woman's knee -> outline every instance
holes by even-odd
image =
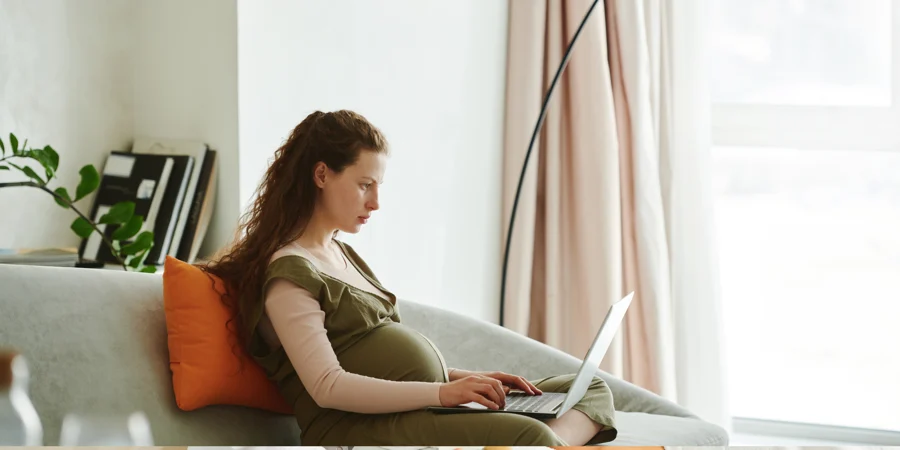
[[[518,437],[514,443],[516,445],[529,445],[552,446],[559,446],[566,445],[547,424],[539,420],[533,419],[525,423]]]
[[[597,375],[594,375],[591,383],[589,387],[592,388],[597,388],[601,387],[606,386],[606,383],[604,379]]]

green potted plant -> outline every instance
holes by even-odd
[[[152,231],[140,231],[144,223],[144,217],[135,214],[135,202],[127,201],[117,203],[96,223],[76,208],[74,204],[94,192],[100,186],[100,174],[93,165],[89,164],[82,167],[79,172],[80,179],[73,198],[65,187],[50,188],[49,184],[56,178],[59,161],[58,153],[49,145],[39,148],[28,148],[27,139],[20,145],[16,135],[9,133],[9,149],[0,137],[0,171],[20,171],[26,179],[19,181],[0,183],[0,188],[29,187],[41,190],[52,196],[59,206],[73,211],[77,215],[70,227],[79,238],[86,239],[93,233],[98,233],[117,261],[126,270],[154,273],[157,267],[151,265],[145,266],[144,261],[154,242]],[[99,223],[113,227],[111,236],[107,236],[98,228]],[[26,164],[29,160],[37,162],[43,169],[42,175]],[[79,265],[85,266],[89,263],[82,260],[79,254]]]

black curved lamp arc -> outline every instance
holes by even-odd
[[[544,121],[551,96],[558,81],[570,58],[571,51],[581,32],[590,16],[599,2],[599,0],[594,0],[581,22],[569,45],[568,46],[545,97],[537,122],[533,131],[522,169],[519,179],[512,209],[509,226],[507,232],[501,282],[500,313],[499,322],[502,327],[504,322],[506,283],[511,242],[514,223],[518,204],[527,167],[537,136]]]

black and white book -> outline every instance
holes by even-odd
[[[154,156],[162,158],[169,158],[174,162],[161,204],[154,225],[154,247],[149,251],[144,263],[148,265],[164,265],[166,256],[175,253],[177,245],[174,240],[182,211],[188,183],[192,173],[193,165],[193,157],[185,155],[139,155],[143,156]]]
[[[190,156],[193,161],[188,177],[183,199],[166,253],[162,255],[163,263],[165,254],[174,256],[186,261],[177,255],[186,255],[191,245],[191,241],[186,238],[186,234],[196,234],[196,226],[191,226],[190,219],[197,202],[198,192],[205,189],[202,182],[204,167],[208,164],[207,157],[209,150],[207,145],[201,141],[177,139],[168,139],[140,136],[135,139],[132,148],[132,153],[139,154],[174,155],[181,155]]]
[[[144,217],[144,224],[140,232],[153,231],[163,202],[171,172],[175,164],[172,157],[153,155],[138,155],[113,150],[108,156],[102,173],[100,185],[95,194],[90,216],[98,225],[98,229],[111,241],[112,235],[119,225],[99,224],[100,218],[108,212],[113,205],[123,201],[131,201],[135,203],[135,214]],[[82,259],[115,264],[119,263],[100,235],[95,232],[81,243],[79,250]]]
[[[207,149],[202,169],[188,217],[180,247],[176,259],[191,263],[195,262],[206,234],[212,216],[216,195],[217,165],[217,154],[215,150]]]

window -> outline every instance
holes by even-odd
[[[714,68],[713,96],[723,102],[746,104],[771,104],[861,106],[889,106],[891,95],[891,31],[890,0],[810,0],[804,1],[772,0],[739,1],[721,0],[713,3],[716,20],[713,28],[716,38],[713,42],[717,52]]]
[[[735,417],[883,430],[900,430],[900,313],[900,0],[713,0],[711,73],[714,184],[728,350],[730,404]]]

